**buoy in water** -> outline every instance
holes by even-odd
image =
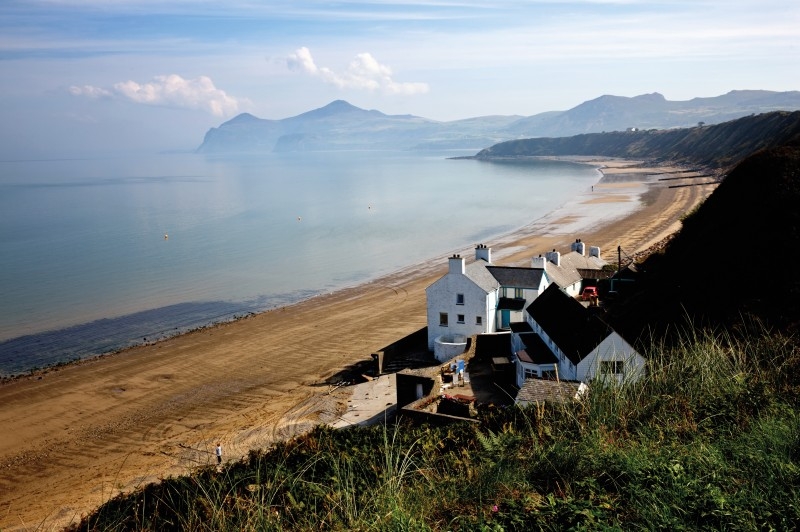
[[[164,235],[164,239],[166,240],[168,239],[168,235],[166,232]]]

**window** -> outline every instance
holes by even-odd
[[[534,378],[538,378],[539,376],[538,372],[535,370],[527,368],[524,368],[524,377],[525,379]]]
[[[519,299],[524,299],[524,289],[522,288],[515,288],[514,291],[514,298]]]
[[[464,294],[457,294],[457,298],[456,304],[459,305],[464,305]]]
[[[500,291],[500,297],[507,297],[507,289],[506,287],[502,287]]]
[[[460,325],[461,324],[465,323],[465,315],[463,314],[458,314],[457,317],[457,321]]]
[[[601,361],[600,366],[600,370],[601,374],[622,374],[624,365],[623,361]]]
[[[440,313],[440,318],[439,325],[444,327],[448,326],[448,314],[446,313]]]
[[[475,324],[479,326],[483,325],[482,324],[482,317],[480,316],[476,316],[476,319]]]

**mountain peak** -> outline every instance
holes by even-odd
[[[663,102],[667,100],[662,94],[657,92],[652,93],[644,94],[633,97],[632,99],[640,101],[657,102]]]
[[[239,124],[243,123],[259,121],[262,120],[257,117],[249,113],[245,112],[241,113],[221,125]]]
[[[348,115],[353,116],[363,115],[364,116],[385,116],[378,111],[368,111],[355,106],[344,100],[335,100],[323,107],[299,115],[295,118],[309,119],[308,118],[316,119]]]
[[[325,109],[335,111],[363,110],[355,106],[344,100],[335,100],[320,109]]]

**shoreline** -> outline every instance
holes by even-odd
[[[0,386],[0,401],[6,406],[0,416],[4,430],[0,438],[0,528],[34,526],[45,530],[64,526],[118,493],[172,475],[178,475],[210,462],[213,442],[222,440],[227,460],[245,456],[250,448],[266,447],[336,418],[346,405],[347,390],[329,395],[326,380],[348,366],[369,359],[371,353],[426,325],[424,288],[446,271],[445,254],[438,259],[425,261],[358,284],[232,321],[195,330],[149,344],[64,365],[36,377],[24,375]],[[497,264],[526,266],[533,255],[553,248],[562,249],[578,238],[602,248],[606,255],[619,244],[629,255],[675,230],[682,215],[708,196],[712,187],[668,188],[652,177],[673,168],[668,165],[650,167],[640,162],[596,158],[572,162],[596,165],[602,176],[593,188],[514,232],[488,240]]]
[[[201,300],[180,302],[120,315],[105,316],[87,321],[7,338],[0,340],[0,386],[12,381],[45,374],[73,364],[78,364],[88,360],[116,355],[138,347],[150,345],[198,330],[238,321],[242,318],[294,305],[326,294],[372,282],[381,278],[400,274],[406,269],[420,269],[446,252],[442,252],[434,256],[424,257],[389,271],[378,271],[357,280],[340,280],[315,289],[300,289],[293,292],[254,295],[251,299],[237,300]],[[531,222],[509,229],[508,227],[480,238],[487,241],[506,241],[540,220],[546,219],[548,212]],[[543,160],[551,160],[577,164],[597,170],[597,164],[585,157],[534,157]],[[471,247],[456,246],[447,250],[448,254],[471,252]],[[599,170],[597,180],[602,180],[603,174]]]
[[[9,351],[0,350],[0,356],[10,363],[0,368],[0,386],[16,380],[40,376],[71,365],[116,355],[138,347],[152,345],[185,334],[238,321],[251,316],[295,305],[322,295],[360,286],[383,278],[397,275],[408,269],[418,270],[435,261],[437,257],[428,257],[390,271],[376,274],[354,282],[344,282],[329,289],[320,289],[316,291],[300,290],[293,294],[277,294],[257,297],[271,298],[283,302],[269,305],[255,305],[252,300],[238,301],[192,301],[143,310],[135,313],[103,318],[73,325],[9,338],[0,341],[0,346]],[[187,326],[180,323],[180,316],[176,315],[159,330],[145,330],[140,328],[140,324],[176,307],[199,307],[219,309],[220,316],[212,316],[211,310],[206,310],[207,316],[193,318]],[[31,344],[38,346],[55,342],[63,342],[53,354],[23,365],[13,366],[14,358],[25,358],[25,354],[18,351]],[[512,241],[536,224],[541,225],[552,213],[562,209],[562,205],[532,221],[509,231],[489,235],[486,240],[499,242]],[[544,157],[536,156],[531,159],[549,160],[579,164],[594,168],[599,174],[598,184],[605,176],[592,157]],[[86,337],[97,336],[99,331],[103,339],[97,343],[110,345],[107,350],[97,350],[86,343],[70,343],[70,337]],[[471,248],[455,247],[436,256],[455,253],[471,254]],[[471,156],[451,159],[475,159]],[[607,162],[609,158],[600,158]],[[126,328],[126,332],[119,331]]]

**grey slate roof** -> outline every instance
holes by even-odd
[[[563,292],[555,285],[551,285],[528,306],[527,311],[531,316],[571,362],[576,365],[614,331],[598,317],[589,311],[573,298]]]
[[[500,284],[501,286],[519,288],[531,288],[535,289],[540,286],[544,273],[544,269],[540,268],[513,267],[505,266],[495,266],[491,265],[486,268]]]
[[[520,334],[520,338],[525,346],[525,352],[529,358],[531,363],[538,364],[554,364],[558,362],[557,358],[547,346],[540,336],[534,332],[530,334]]]
[[[523,405],[534,403],[542,403],[546,401],[555,402],[567,402],[573,400],[577,394],[579,383],[538,379],[526,379],[519,391],[516,398],[516,403]]]
[[[546,267],[546,273],[550,280],[561,288],[565,288],[573,284],[581,281],[581,277],[577,270],[573,268],[569,268],[562,266],[557,266],[552,263],[548,263]]]
[[[564,288],[580,281],[585,278],[602,278],[600,272],[607,263],[601,259],[582,255],[577,252],[573,251],[560,256],[560,265],[557,266],[551,262],[546,263],[546,272],[552,282]]]
[[[601,270],[607,263],[601,259],[594,257],[581,255],[580,253],[573,251],[561,256],[560,260],[563,267],[574,269]]]
[[[490,266],[484,260],[477,260],[471,263],[465,265],[465,275],[487,293],[491,292],[499,288],[500,285],[496,278],[490,273],[488,269]]]

